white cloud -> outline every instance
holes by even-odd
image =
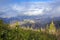
[[[24,9],[24,7],[17,4],[15,4],[11,6],[13,10],[14,10],[18,12],[25,10]]]
[[[32,9],[25,12],[24,14],[27,15],[31,16],[32,15],[42,15],[43,14],[43,10],[45,9],[41,8],[43,9]]]
[[[60,13],[60,6],[56,8],[57,13]]]
[[[26,15],[32,16],[32,15],[42,15],[44,14],[51,11],[52,10],[52,7],[50,5],[47,5],[47,4],[46,5],[42,3],[40,4],[40,3],[37,3],[37,4],[36,3],[30,6],[29,9],[24,13]],[[36,4],[36,5],[35,4]]]
[[[60,13],[60,7],[58,6],[58,7],[57,6],[55,7],[56,6],[52,7],[52,4],[49,3],[37,3],[37,2],[36,3],[28,3],[28,5],[26,4],[25,5],[19,5],[19,4],[11,4],[9,7],[6,6],[6,9],[5,6],[4,7],[2,7],[2,9],[0,8],[0,11],[7,13],[3,17],[9,16],[8,17],[14,17],[19,15],[29,15],[29,16],[33,16],[33,15],[43,15],[43,14],[47,14],[47,13],[52,15],[53,13],[52,13],[54,11],[54,14],[58,13],[58,12]],[[54,6],[55,4],[53,4]],[[57,8],[56,7],[57,7]],[[53,10],[54,9],[54,10]]]
[[[31,15],[29,16],[34,15],[40,15],[38,14],[42,15],[44,10],[44,7],[40,7],[42,6],[40,5],[41,6],[37,5],[32,4],[34,5],[26,5],[29,7],[23,6],[21,6],[17,4],[11,6],[13,11],[14,10],[17,12],[19,13],[17,14],[21,14],[21,12],[24,12],[22,14],[26,15]],[[35,4],[36,4],[36,3],[35,2]]]

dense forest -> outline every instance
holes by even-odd
[[[59,36],[60,34],[54,34],[57,31],[56,28],[54,27],[54,25],[52,25],[53,23],[51,23],[49,29],[48,28],[46,28],[46,31],[41,31],[41,29],[39,29],[39,31],[33,31],[33,30],[26,30],[22,28],[18,25],[18,22],[16,23],[15,28],[11,28],[9,27],[9,24],[4,23],[3,20],[0,20],[0,40],[60,40],[60,36]],[[54,33],[50,33],[51,32],[51,30],[54,30]],[[53,32],[53,31],[52,31]]]

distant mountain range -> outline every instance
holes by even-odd
[[[28,20],[29,19],[30,20],[34,20],[37,27],[38,26],[42,26],[43,27],[47,25],[48,23],[48,25],[52,22],[50,21],[54,21],[55,26],[58,28],[60,27],[60,17],[55,17],[53,18],[48,16],[42,15],[44,16],[30,16],[22,15],[24,16],[19,16],[8,18],[1,18],[0,16],[0,19],[4,20],[5,23],[10,23],[16,21],[24,21],[25,19]]]

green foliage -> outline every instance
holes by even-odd
[[[56,40],[56,36],[54,35],[42,32],[35,31],[29,30],[25,30],[19,27],[18,23],[15,24],[17,24],[15,29],[9,29],[7,24],[5,24],[1,19],[0,21],[0,40]],[[16,30],[16,28],[17,28],[17,29]]]
[[[53,21],[50,25],[50,29],[52,30],[55,29],[55,24],[54,26]]]
[[[52,24],[51,22],[49,29],[49,32],[56,32],[56,29],[54,24],[52,20]]]

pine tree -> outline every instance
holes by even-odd
[[[49,28],[49,32],[51,33],[55,33],[56,31],[55,25],[54,25],[53,21],[52,21]]]

